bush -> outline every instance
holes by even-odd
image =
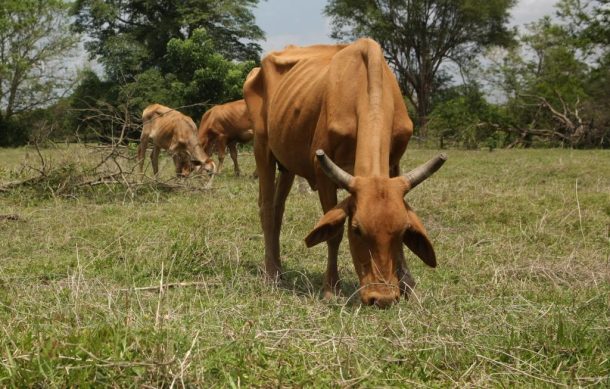
[[[22,145],[27,144],[29,137],[29,130],[28,126],[19,121],[18,118],[13,117],[7,120],[0,115],[0,147],[13,147]]]
[[[430,116],[429,127],[429,135],[438,141],[439,147],[443,148],[448,146],[463,147],[469,149],[475,149],[481,147],[497,148],[507,145],[509,138],[508,134],[499,130],[501,126],[497,125],[506,121],[506,116],[500,107],[488,103],[476,84],[453,87],[441,94],[441,100],[437,102]]]

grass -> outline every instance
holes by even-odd
[[[0,214],[18,214],[18,220],[0,220],[0,387],[97,385],[114,387],[227,386],[329,386],[390,387],[445,386],[608,387],[610,383],[610,152],[601,151],[541,150],[449,151],[449,162],[430,180],[409,194],[408,200],[425,222],[438,254],[439,268],[432,270],[408,253],[411,270],[418,283],[414,297],[386,311],[360,306],[355,275],[345,239],[339,256],[344,295],[328,303],[319,298],[327,250],[322,246],[307,250],[302,240],[321,215],[316,193],[292,193],[288,200],[282,235],[282,252],[286,278],[279,286],[265,283],[261,274],[263,244],[257,209],[257,181],[244,177],[234,177],[230,160],[211,190],[162,191],[154,189],[127,194],[123,188],[101,186],[65,196],[51,195],[41,187],[21,188],[0,194]],[[19,167],[27,150],[0,150],[0,184],[28,175]],[[437,152],[410,148],[403,162],[405,168],[426,160]],[[45,151],[59,162],[80,154],[72,147]],[[253,171],[254,163],[251,155],[240,155],[243,172]],[[162,176],[171,177],[171,161],[162,159]],[[195,282],[162,290],[137,288]]]

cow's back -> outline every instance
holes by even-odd
[[[214,119],[227,137],[231,139],[240,139],[242,133],[250,129],[251,124],[248,116],[246,102],[242,99],[237,101],[227,103],[218,107],[219,109],[215,112]]]
[[[324,149],[340,166],[349,171],[353,171],[360,110],[363,98],[367,98],[367,65],[362,58],[362,44],[369,44],[364,40],[351,45],[314,46],[305,48],[291,47],[279,53],[272,53],[263,60],[260,70],[248,78],[243,90],[253,123],[256,136],[266,140],[271,151],[281,165],[293,172],[305,177],[311,182],[315,182],[314,153],[317,148]],[[390,120],[404,121],[406,125],[387,124],[397,130],[391,130],[392,137],[399,139],[399,150],[393,158],[400,158],[408,141],[410,121],[394,76],[383,60],[383,84],[385,104],[384,113]]]
[[[268,141],[268,145],[274,155],[282,165],[297,174],[309,178],[314,174],[311,164],[311,144],[323,104],[328,66],[334,55],[344,47],[339,45],[301,47],[291,46],[280,52],[271,53],[263,59],[261,69],[255,74],[248,78],[244,87],[244,93],[256,138],[262,138]]]
[[[192,142],[193,138],[196,134],[197,129],[195,124],[191,118],[171,108],[158,104],[154,104],[147,107],[143,112],[143,121],[145,126],[149,127],[149,137],[160,147],[166,149],[172,148],[172,145]]]

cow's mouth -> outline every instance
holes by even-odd
[[[365,286],[361,291],[361,299],[363,304],[377,307],[383,309],[389,308],[400,300],[400,290],[396,287],[391,286],[387,284],[381,285],[373,285]]]

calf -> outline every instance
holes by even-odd
[[[141,141],[137,153],[140,171],[142,173],[145,154],[150,138],[154,146],[151,156],[154,175],[158,175],[158,157],[161,149],[167,150],[173,158],[177,177],[186,177],[194,170],[198,171],[202,168],[209,173],[214,173],[215,165],[198,142],[196,125],[191,118],[177,111],[159,104],[152,104],[145,108],[142,115],[143,127],[141,135]]]

